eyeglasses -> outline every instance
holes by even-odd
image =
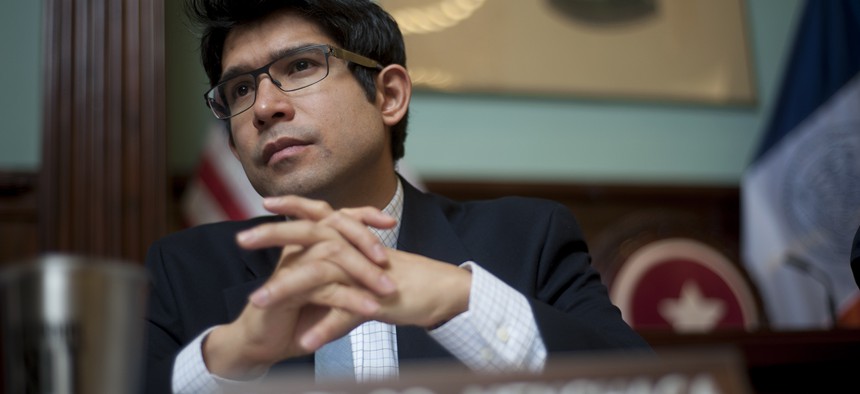
[[[269,76],[272,83],[285,92],[295,91],[315,84],[326,78],[329,73],[329,55],[372,69],[380,70],[384,67],[376,61],[343,49],[322,44],[299,48],[288,52],[287,54],[260,68],[228,79],[218,84],[204,94],[207,105],[211,108],[215,116],[220,119],[227,119],[237,115],[251,108],[255,102],[259,75],[264,74]]]

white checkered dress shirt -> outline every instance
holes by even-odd
[[[456,357],[473,370],[492,372],[511,370],[539,371],[543,369],[547,353],[528,302],[525,297],[473,262],[464,262],[461,267],[472,272],[472,284],[468,311],[457,316],[441,326],[429,332],[432,337]],[[398,352],[395,326],[375,321],[368,321],[350,332],[356,379],[362,381],[391,378],[398,375]],[[218,393],[221,386],[234,386],[246,383],[224,379],[209,373],[204,362],[202,352],[202,342],[214,326],[199,335],[180,352],[175,360],[172,383],[174,393]],[[371,229],[380,239],[386,247],[392,248],[396,246],[403,203],[403,190],[398,178],[397,192],[383,211],[398,219],[398,226],[388,230]]]

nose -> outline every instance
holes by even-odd
[[[280,90],[276,84],[271,78],[264,74],[260,76],[260,80],[257,87],[255,101],[253,108],[255,127],[260,131],[271,126],[274,122],[293,119],[295,112],[289,97]]]

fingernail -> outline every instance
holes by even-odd
[[[310,351],[315,351],[321,345],[320,343],[319,336],[312,332],[307,332],[300,340],[300,344],[305,350]]]
[[[388,293],[392,292],[396,290],[396,286],[394,282],[386,275],[381,275],[378,281],[382,291]]]
[[[263,199],[264,205],[274,205],[278,203],[280,199],[279,197],[267,197]]]
[[[269,301],[270,297],[269,291],[265,288],[260,288],[253,293],[250,297],[250,301],[255,305],[259,307],[263,307],[267,305]]]
[[[246,231],[239,232],[237,235],[237,240],[241,243],[245,243],[249,242],[253,240],[255,236],[255,231],[253,230],[244,230]]]
[[[385,249],[381,244],[377,244],[373,246],[372,252],[374,255],[374,259],[379,262],[385,261],[387,258],[387,253],[386,255]]]
[[[369,315],[376,313],[380,308],[380,304],[373,300],[368,299],[363,301],[363,305],[365,313]]]

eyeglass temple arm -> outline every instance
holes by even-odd
[[[358,54],[344,50],[340,48],[331,47],[331,51],[333,55],[337,57],[360,65],[365,67],[372,68],[379,70],[385,68],[378,62]]]

